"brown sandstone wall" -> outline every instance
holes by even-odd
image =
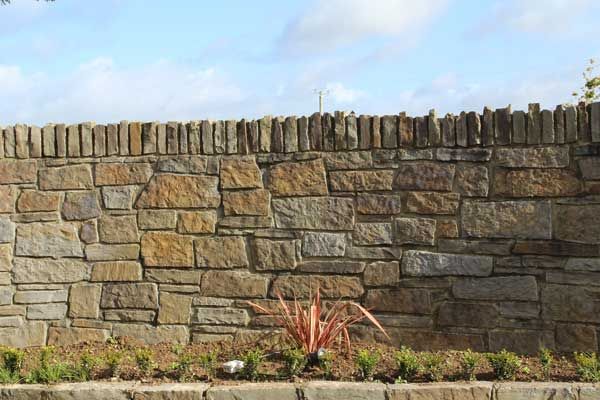
[[[600,102],[587,106],[560,106],[551,112],[532,105],[527,113],[505,109],[437,118],[433,112],[427,117],[330,115],[216,122],[91,124],[5,127],[0,142],[0,343],[15,346],[70,343],[122,335],[138,336],[149,342],[168,341],[251,340],[273,329],[273,320],[253,313],[244,300],[272,302],[277,289],[289,298],[306,295],[318,284],[327,299],[350,298],[372,307],[396,343],[429,349],[462,348],[534,352],[542,345],[562,351],[597,350],[600,324]],[[382,340],[367,326],[354,330],[358,337]]]

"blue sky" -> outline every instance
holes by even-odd
[[[547,107],[572,100],[570,93],[581,86],[581,72],[590,57],[600,58],[600,2],[596,0],[293,0],[223,0],[219,1],[179,0],[57,0],[53,3],[13,0],[11,5],[0,7],[0,123],[30,123],[94,121],[100,123],[122,120],[177,120],[229,118],[256,118],[265,114],[300,115],[317,111],[315,88],[327,88],[326,110],[341,109],[370,114],[399,113],[423,114],[435,107],[440,114],[508,105],[521,109],[533,100]]]

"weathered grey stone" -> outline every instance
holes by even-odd
[[[365,151],[361,151],[357,152],[342,152],[324,153],[323,156],[327,170],[344,170],[348,169],[371,168],[372,166],[372,159],[371,152]]]
[[[158,309],[158,291],[156,285],[152,283],[120,283],[116,284],[104,284],[101,300],[101,308],[126,308],[149,309]]]
[[[257,297],[262,298],[266,296],[268,287],[269,280],[267,277],[240,271],[218,271],[212,270],[204,273],[201,284],[201,295],[205,296],[226,297]]]
[[[177,212],[174,210],[140,210],[138,213],[138,224],[140,229],[148,230],[174,229],[177,224]]]
[[[79,241],[77,230],[75,225],[68,223],[34,223],[28,224],[18,225],[16,239],[15,255],[20,256],[49,257],[57,258],[64,257],[83,257],[83,250],[82,245]]]
[[[194,241],[196,257],[196,264],[198,267],[211,268],[224,268],[245,267],[249,265],[246,251],[245,242],[242,237],[211,237],[209,238],[199,238]]]
[[[125,243],[135,243],[139,242],[139,230],[138,232],[136,217],[132,215],[118,216],[104,215],[98,219],[98,230],[100,239],[102,242],[114,244]]]
[[[79,261],[65,259],[61,260],[56,260],[37,258],[22,258],[18,257],[14,259],[14,266],[12,271],[14,283],[61,283],[76,282],[88,279],[89,273],[87,265]]]
[[[568,147],[550,146],[545,147],[515,148],[497,148],[495,158],[498,166],[510,168],[561,168],[568,167],[569,163],[569,151]]]
[[[128,324],[116,323],[113,327],[113,335],[127,337],[135,338],[142,341],[147,344],[167,343],[184,344],[188,343],[189,339],[189,335],[187,327],[179,325],[171,326],[168,325],[156,326],[133,324]]]
[[[192,300],[191,296],[161,292],[159,304],[160,306],[157,321],[160,324],[188,324],[190,321],[190,315]]]
[[[324,164],[322,158],[310,161],[302,162],[291,162],[278,164],[270,168],[269,173],[269,183],[268,188],[273,196],[297,196],[326,195],[328,192]]]
[[[64,319],[67,311],[67,305],[63,303],[50,303],[46,304],[35,304],[27,306],[27,318],[30,320],[60,320]]]
[[[600,157],[587,157],[581,159],[577,161],[582,175],[583,179],[588,180],[600,180]]]
[[[266,239],[255,239],[254,242],[255,268],[260,271],[269,270],[293,270],[296,266],[296,242],[292,240],[275,241]],[[245,250],[242,243],[242,250]]]
[[[104,206],[105,208],[109,209],[128,210],[132,208],[134,199],[137,192],[136,187],[132,186],[118,186],[114,187],[102,187],[102,195]]]
[[[26,304],[47,303],[62,302],[66,302],[68,293],[66,290],[55,290],[41,291],[35,290],[33,291],[17,291],[14,296],[13,300],[15,304]]]
[[[559,352],[567,352],[596,351],[598,347],[596,328],[592,325],[570,324],[556,324],[556,347]]]
[[[385,195],[375,194],[359,193],[356,198],[356,211],[360,214],[367,214],[382,215],[397,214],[401,212],[401,195]]]
[[[235,400],[239,399],[250,400],[298,400],[298,395],[296,385],[288,383],[252,383],[234,386],[213,386],[206,391],[206,400]]]
[[[452,240],[440,239],[438,242],[438,250],[443,252],[477,254],[504,255],[510,255],[513,244],[513,240]]]
[[[207,157],[203,156],[195,156],[180,155],[172,157],[162,158],[156,164],[157,171],[166,172],[188,174],[199,174],[206,173],[207,169]]]
[[[322,298],[357,298],[361,296],[364,291],[359,279],[355,277],[341,276],[325,276],[313,275],[307,276],[287,275],[285,276],[279,276],[275,278],[272,284],[270,292],[270,296],[276,296],[277,293],[281,293],[285,298],[292,298],[297,297],[306,298],[315,292],[316,288],[319,287]]]
[[[62,215],[65,220],[85,220],[95,218],[101,215],[101,211],[96,192],[92,191],[86,191],[84,192],[67,192],[62,207]]]
[[[39,184],[41,190],[72,190],[93,189],[94,186],[92,178],[91,170],[89,165],[82,164],[80,165],[72,165],[68,166],[44,169],[40,171]]]
[[[371,245],[392,244],[393,237],[392,230],[392,223],[357,223],[353,235],[353,242],[357,245]]]
[[[147,281],[152,282],[174,284],[186,284],[199,286],[201,281],[202,272],[198,270],[187,270],[165,269],[147,269],[143,272],[145,273],[144,278]]]
[[[92,261],[109,261],[132,260],[137,260],[140,252],[140,246],[137,244],[117,244],[113,245],[95,244],[93,245],[87,245],[85,251],[87,260]]]
[[[538,303],[514,302],[502,302],[497,304],[500,315],[511,318],[532,319],[537,319],[540,315],[541,308]]]
[[[553,399],[560,400],[577,400],[577,395],[575,390],[571,384],[553,383],[534,383],[520,382],[516,383],[501,383],[496,389],[496,400],[503,400],[533,399],[548,400]]]
[[[555,209],[554,228],[554,235],[556,239],[573,242],[596,244],[600,243],[600,204],[588,205],[583,206],[573,205],[557,205]]]
[[[490,382],[477,382],[461,383],[453,382],[451,383],[433,383],[425,385],[411,384],[388,385],[387,392],[389,400],[409,400],[415,398],[426,400],[446,399],[477,400],[488,400],[492,399],[493,389],[493,384]]]
[[[306,197],[303,198],[273,199],[272,204],[277,228],[298,229],[344,230],[352,230],[354,223],[354,211],[352,199],[327,197]]]
[[[600,272],[600,258],[569,258],[566,263],[564,269],[567,271],[581,271]]]
[[[435,242],[436,220],[427,218],[398,218],[394,220],[395,226],[395,242],[399,244],[410,244],[433,245]]]
[[[429,162],[402,163],[398,168],[396,178],[394,184],[395,188],[402,190],[426,190],[449,191],[452,189],[452,184],[455,173],[455,166],[450,164],[445,164]]]
[[[220,325],[248,325],[250,319],[247,310],[242,309],[224,308],[212,308],[200,307],[193,310],[192,324]]]
[[[463,255],[455,254],[435,253],[413,250],[409,250],[404,253],[402,260],[402,274],[410,276],[480,276],[482,277],[491,275],[493,266],[493,261],[492,257],[486,256]]]
[[[517,201],[485,202],[465,201],[462,206],[462,224],[463,234],[472,237],[509,238],[551,239],[551,210],[550,203],[546,201]]]
[[[7,305],[12,304],[13,297],[14,293],[14,288],[13,288],[9,286],[4,286],[6,287],[0,287],[0,305]]]
[[[385,392],[387,387],[383,384],[379,383],[339,382],[320,382],[317,381],[305,383],[302,387],[303,400],[332,400],[340,398],[350,400],[386,400]]]
[[[192,267],[194,263],[193,243],[192,238],[169,232],[148,232],[143,235],[141,242],[141,255],[144,261],[144,266],[157,267]]]
[[[395,261],[390,262],[375,262],[367,265],[364,271],[364,283],[368,286],[387,286],[396,285],[400,277],[400,272],[399,263]]]
[[[161,174],[153,177],[138,198],[136,205],[137,208],[214,208],[219,206],[221,197],[217,189],[218,178],[211,176]]]
[[[345,274],[356,274],[361,273],[365,270],[365,265],[363,262],[351,261],[310,261],[299,264],[297,270],[301,272],[321,274],[319,273]]]
[[[10,220],[8,216],[0,216],[0,243],[10,243],[14,242],[15,238],[15,231],[16,225]]]
[[[100,284],[79,283],[71,286],[69,298],[69,316],[72,318],[86,318],[97,319],[99,316],[99,307],[102,289]]]
[[[341,257],[344,255],[346,247],[345,238],[345,234],[318,232],[306,232],[303,238],[302,247],[302,254],[307,257]]]
[[[455,193],[420,192],[409,192],[407,198],[407,208],[409,212],[420,214],[455,214],[457,211],[460,198],[460,195]]]
[[[438,318],[437,323],[441,326],[488,328],[492,328],[496,326],[498,316],[498,312],[494,305],[482,303],[481,304],[473,303],[445,302],[441,304],[438,313]]]
[[[591,322],[596,323],[600,322],[600,303],[596,300],[597,294],[581,286],[574,286],[549,284],[542,287],[541,297],[542,307],[542,315],[544,319],[571,322]]]
[[[46,343],[46,324],[41,321],[28,321],[21,326],[16,328],[4,328],[0,329],[0,344],[6,346],[20,348],[38,346],[44,346]]]
[[[504,277],[495,277],[471,279],[464,279],[456,281],[452,287],[452,292],[455,298],[481,300],[507,300],[538,301],[538,290],[535,277],[531,276],[506,276]]]
[[[386,312],[394,312],[412,314],[432,314],[432,306],[430,292],[424,289],[406,288],[398,288],[396,289],[376,289],[368,290],[365,302],[366,307],[375,311]]]
[[[458,161],[481,162],[485,162],[491,160],[492,153],[492,149],[478,148],[469,148],[465,149],[455,148],[438,148],[436,151],[436,156],[437,160],[444,161]]]

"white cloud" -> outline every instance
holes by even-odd
[[[284,33],[281,44],[285,51],[292,52],[321,51],[355,43],[367,38],[378,37],[388,38],[404,36],[411,37],[430,22],[445,6],[448,0],[314,0],[310,6],[306,7],[306,11],[288,24]]]
[[[356,103],[359,100],[365,96],[365,93],[359,90],[352,89],[345,87],[342,83],[338,82],[335,82],[326,84],[326,89],[336,104],[341,104],[339,105]]]
[[[0,114],[6,118],[2,123],[26,122],[39,124],[51,121],[74,122],[85,120],[94,120],[100,123],[125,119],[153,120],[158,119],[165,120],[169,119],[184,120],[195,118],[220,117],[229,116],[238,110],[238,105],[246,99],[242,89],[221,70],[214,68],[196,68],[165,61],[133,68],[121,68],[109,58],[98,58],[79,66],[62,77],[50,76],[44,73],[26,73],[19,66],[0,65],[0,93],[12,101],[0,103]]]

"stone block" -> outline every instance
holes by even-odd
[[[59,258],[62,257],[83,257],[83,247],[78,237],[78,233],[75,225],[70,223],[32,223],[18,225],[16,237],[15,255],[20,256],[47,257]],[[1,234],[2,230],[0,220],[0,242],[2,242]]]
[[[572,242],[594,244],[600,244],[600,204],[580,205],[572,205],[563,204],[555,206],[554,233],[556,239]]]
[[[196,266],[205,268],[224,268],[247,267],[249,264],[246,249],[245,242],[242,237],[206,237],[194,239],[196,259]]]
[[[292,298],[296,297],[303,298],[307,298],[314,293],[317,287],[319,287],[322,298],[344,298],[355,299],[360,297],[365,292],[359,279],[355,277],[341,276],[325,276],[313,275],[307,276],[287,275],[285,276],[279,276],[275,278],[271,287],[270,294],[273,298],[279,292],[286,298]]]
[[[137,225],[136,216],[132,215],[116,216],[108,215],[104,215],[98,219],[98,227],[99,237],[102,242],[111,244],[130,243],[135,243],[139,242],[139,233]]]
[[[515,352],[521,354],[538,354],[540,347],[553,347],[551,344],[545,343],[544,339],[543,332],[539,331],[523,330],[524,331],[506,330],[494,330],[489,332],[489,347],[491,352],[498,352],[504,349],[510,349]]]
[[[103,311],[104,320],[109,321],[134,322],[154,322],[155,318],[155,311],[149,310],[109,310],[111,309]]]
[[[269,279],[267,277],[242,271],[218,271],[212,270],[206,272],[203,276],[201,284],[201,293],[204,296],[229,297],[235,298],[240,297],[262,298],[266,296],[268,287]]]
[[[107,262],[98,262],[93,264],[90,281],[138,281],[142,280],[142,267],[138,262],[132,261],[111,261]]]
[[[392,244],[393,238],[392,223],[357,223],[353,233],[353,243],[356,245],[373,245]]]
[[[281,240],[277,241],[266,239],[254,239],[254,250],[255,268],[260,271],[271,271],[292,270],[296,268],[296,242],[292,240]],[[245,250],[244,246],[242,241],[240,249]],[[241,254],[240,254],[240,259],[246,256]]]
[[[395,238],[395,243],[400,244],[409,244],[434,245],[435,241],[436,220],[427,218],[397,218],[394,220]]]
[[[83,192],[67,192],[62,207],[62,215],[65,220],[85,220],[95,218],[101,215],[101,210],[96,192],[92,191],[85,191]]]
[[[14,161],[16,160],[0,160],[0,184],[12,184],[35,183],[37,179],[37,173],[38,171],[36,162],[32,160]]]
[[[119,283],[115,284],[104,284],[100,303],[102,308],[125,308],[148,309],[158,309],[158,295],[157,286],[152,283]]]
[[[147,163],[100,163],[96,165],[95,170],[96,186],[116,186],[129,185],[146,184],[152,175],[153,173],[151,164]]]
[[[268,188],[272,195],[276,197],[291,196],[312,196],[327,195],[328,193],[324,164],[322,158],[310,161],[302,162],[286,162],[275,165],[269,169],[268,180],[269,181]]]
[[[410,400],[414,398],[425,400],[447,399],[476,400],[492,400],[494,388],[492,382],[479,382],[459,383],[453,382],[451,383],[434,383],[426,385],[406,384],[388,385],[387,394],[389,400]]]
[[[305,383],[302,387],[302,395],[304,400],[332,400],[336,399],[359,400],[386,400],[386,386],[381,383],[340,382],[320,382],[316,381]]]
[[[453,302],[445,302],[441,304],[438,313],[437,325],[444,327],[446,326],[461,327],[488,328],[493,328],[497,325],[498,311],[494,305],[490,304],[484,304]]]
[[[303,238],[302,247],[302,255],[308,257],[343,257],[346,249],[345,234],[320,232],[306,232]]]
[[[132,208],[134,199],[137,193],[137,187],[133,186],[117,186],[113,187],[102,187],[102,195],[104,207],[108,209],[123,210],[128,210]]]
[[[175,156],[162,158],[157,162],[156,167],[157,171],[164,172],[187,174],[202,174],[207,172],[208,159],[204,156],[196,156],[179,155]]]
[[[491,275],[493,267],[493,258],[488,256],[482,256],[455,254],[436,253],[414,250],[409,250],[404,253],[401,266],[403,275],[431,277],[436,276],[474,276],[483,277]]]
[[[34,290],[30,291],[17,291],[14,296],[13,300],[15,304],[34,304],[45,303],[66,302],[68,292],[65,290]]]
[[[14,187],[10,186],[0,186],[0,213],[15,213],[15,204],[18,193],[18,189]],[[1,142],[1,136],[0,139]]]
[[[133,260],[137,260],[140,252],[140,246],[137,244],[117,244],[113,245],[97,244],[92,245],[87,245],[85,250],[86,254],[86,259],[90,261],[110,261]]]
[[[329,173],[329,180],[332,191],[347,192],[382,191],[391,191],[392,189],[394,177],[394,171],[388,170],[379,170],[375,171],[333,171]]]
[[[153,177],[141,193],[136,203],[136,207],[140,209],[149,208],[215,208],[219,206],[221,201],[221,197],[217,189],[218,178],[211,176],[161,174]]]
[[[235,400],[239,399],[250,400],[298,400],[298,395],[296,385],[288,383],[252,383],[248,384],[243,384],[235,386],[213,386],[206,391],[206,400]]]
[[[0,329],[0,344],[5,346],[12,347],[23,348],[27,347],[44,346],[46,343],[46,324],[42,321],[28,321],[21,326],[16,328],[8,328]]]
[[[414,288],[397,288],[393,289],[376,289],[368,290],[365,300],[365,306],[370,309],[381,312],[390,312],[410,314],[431,314],[433,310],[430,292],[426,289]]]
[[[230,308],[215,308],[202,307],[198,308],[194,308],[193,313],[192,324],[215,325],[240,325],[244,326],[249,324],[250,319],[247,310]]]
[[[223,192],[223,200],[224,214],[227,216],[234,215],[252,215],[265,216],[269,214],[270,202],[270,196],[269,191],[262,189],[258,189],[256,190],[250,190],[227,192]]]
[[[463,196],[470,197],[487,197],[489,189],[488,167],[482,166],[458,165],[456,172],[456,191]]]
[[[496,172],[495,179],[495,187],[496,195],[506,197],[561,197],[574,196],[578,194],[582,191],[582,184],[573,171],[568,170],[556,169],[528,169],[514,171],[510,170],[504,171],[500,170]]]
[[[187,211],[179,213],[179,218],[177,222],[177,232],[184,234],[191,234],[214,233],[217,220],[217,216],[215,211]]]
[[[90,220],[82,223],[79,234],[81,239],[84,243],[89,244],[97,243],[99,240],[97,225],[97,220]]]
[[[452,292],[455,298],[463,299],[482,300],[495,300],[499,301],[506,300],[533,301],[538,301],[538,289],[535,277],[531,276],[507,276],[503,277],[494,277],[456,280],[452,287]]]
[[[584,287],[578,286],[548,284],[542,287],[541,295],[542,309],[542,319],[549,320],[571,322],[583,322],[600,323],[600,304],[597,300],[597,294]]]
[[[157,321],[160,324],[188,324],[190,321],[190,316],[192,300],[191,296],[163,292],[160,295],[159,306],[160,304]]]
[[[200,286],[202,272],[198,270],[161,269],[145,269],[145,280],[149,282],[165,283],[170,284],[183,284]]]
[[[77,283],[71,286],[69,297],[69,317],[74,318],[82,318],[99,319],[99,309],[102,287],[100,284]]]
[[[387,260],[391,259],[393,260],[400,259],[402,254],[401,248],[397,247],[371,247],[354,246],[346,248],[346,257],[355,259],[378,260]]]
[[[0,244],[0,272],[7,272],[12,270],[12,244]]]
[[[12,270],[14,283],[63,283],[76,282],[88,279],[89,275],[88,266],[84,263],[79,261],[66,259],[58,260],[35,258],[24,258],[18,257],[14,259],[14,265]]]
[[[276,226],[285,229],[347,230],[353,229],[354,223],[354,209],[352,199],[328,197],[304,197],[301,198],[273,199],[272,204]]]
[[[78,190],[93,189],[94,187],[90,166],[83,164],[60,167],[49,168],[40,170],[39,177],[39,187],[43,190]]]
[[[58,211],[60,200],[60,193],[54,192],[46,192],[34,190],[23,190],[17,202],[17,207],[20,212],[31,212],[54,211]]]
[[[356,197],[356,210],[358,214],[375,215],[391,215],[401,213],[401,195],[388,195],[364,193],[359,193]]]
[[[328,171],[337,170],[341,170],[371,168],[373,165],[371,151],[359,151],[357,152],[342,152],[322,153],[323,160]]]
[[[10,243],[14,242],[15,238],[15,231],[16,225],[12,222],[8,216],[0,216],[0,243]],[[28,241],[27,243],[28,247],[32,244]]]
[[[564,146],[547,146],[545,147],[511,148],[497,148],[495,157],[497,166],[511,168],[564,168],[569,166],[569,148]]]
[[[420,214],[456,214],[459,205],[460,195],[456,193],[419,192],[409,192],[407,196],[407,210],[410,212]]]
[[[578,160],[577,162],[582,175],[583,179],[588,180],[600,180],[600,157],[586,157]]]
[[[27,306],[27,318],[30,320],[62,320],[65,318],[67,310],[67,305],[63,303],[50,303],[46,304],[35,304]]]
[[[391,286],[396,285],[400,278],[400,273],[399,262],[394,261],[388,262],[381,261],[368,264],[364,271],[364,283],[368,286]]]
[[[492,154],[492,150],[484,148],[467,148],[463,149],[459,148],[438,148],[436,151],[436,156],[437,160],[442,161],[456,161],[479,162],[486,162],[491,160]]]
[[[174,210],[140,210],[138,213],[138,225],[141,230],[150,230],[173,229],[177,226],[177,212]]]
[[[394,187],[401,190],[422,190],[445,191],[451,191],[455,173],[455,166],[450,164],[445,164],[423,161],[419,162],[403,163],[398,167]]]
[[[315,274],[313,273],[319,274],[323,273],[332,274],[358,274],[363,272],[365,268],[364,262],[350,261],[310,261],[308,262],[304,262],[298,265],[297,270],[301,272]]]
[[[591,325],[585,325],[568,323],[570,324],[556,324],[556,347],[557,351],[566,353],[577,352],[582,352],[597,351],[598,348],[597,333],[596,327]]]
[[[150,267],[192,267],[194,263],[193,243],[192,238],[168,232],[148,232],[143,235],[141,242],[141,255],[145,266]]]
[[[109,338],[109,333],[107,330],[99,329],[82,328],[72,327],[50,327],[48,333],[48,345],[61,346],[68,346],[83,343],[98,342],[103,343]],[[84,394],[89,396],[89,392]]]
[[[263,186],[261,173],[255,160],[253,157],[238,157],[234,158],[223,158],[221,161],[220,171],[221,189],[245,189],[262,188]]]

